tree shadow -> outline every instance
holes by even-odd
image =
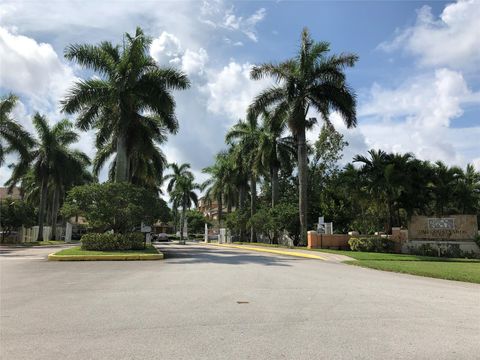
[[[169,247],[158,246],[159,250],[165,254],[165,258],[168,262],[178,264],[193,264],[206,263],[232,265],[257,264],[267,266],[292,266],[291,261],[301,260],[300,259],[288,258],[282,258],[271,256],[252,254],[234,250],[216,249],[197,246],[185,245],[183,246],[167,246]]]

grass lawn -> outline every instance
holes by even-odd
[[[317,249],[312,249],[313,251],[340,254],[354,258],[357,261],[347,261],[348,264],[376,269],[380,270],[397,272],[444,279],[462,281],[476,283],[480,283],[480,260],[473,259],[445,258],[432,257],[402,254],[376,253],[347,251],[339,250]]]
[[[45,240],[47,241],[37,242],[32,242],[15,244],[12,245],[29,247],[40,246],[45,246],[58,245],[62,245],[66,244],[65,241],[61,240]]]
[[[157,249],[153,246],[148,246],[144,249],[140,250],[136,250],[114,251],[98,251],[82,250],[79,246],[66,249],[62,250],[54,254],[57,255],[126,255],[149,254],[158,254]]]
[[[346,261],[345,263],[353,265],[387,271],[397,272],[429,277],[469,282],[476,283],[480,283],[480,260],[474,259],[452,258],[445,258],[400,254],[346,251],[342,250],[316,249],[308,249],[305,247],[294,247],[297,249],[310,250],[310,251],[330,253],[345,255],[355,259],[355,261]],[[259,243],[246,243],[237,242],[234,244],[245,245],[253,245],[271,247],[285,247],[280,245],[265,244]]]

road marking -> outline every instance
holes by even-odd
[[[238,245],[216,244],[210,243],[207,245],[213,245],[213,246],[233,248],[248,250],[262,252],[284,255],[298,257],[327,261],[328,260],[324,257],[312,254],[309,254],[292,251],[288,251],[273,249],[269,249],[257,247],[254,247]]]

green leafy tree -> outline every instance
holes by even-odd
[[[30,227],[34,225],[35,221],[35,214],[34,207],[22,200],[8,198],[0,200],[0,219],[1,243],[5,242],[5,237],[7,237],[14,231],[23,226]]]
[[[200,212],[197,210],[187,210],[186,215],[187,225],[189,233],[195,233],[193,234],[203,233],[204,231],[205,224],[206,224],[211,227],[211,222]]]
[[[356,126],[356,105],[355,94],[347,84],[344,69],[353,66],[358,59],[357,55],[351,54],[329,55],[330,45],[326,42],[316,42],[312,39],[308,30],[303,29],[300,46],[296,57],[278,64],[268,63],[252,67],[251,77],[256,80],[269,76],[275,80],[277,84],[261,92],[254,100],[249,109],[250,116],[255,116],[261,112],[273,107],[280,112],[286,112],[288,116],[288,125],[297,141],[299,196],[299,214],[301,226],[301,242],[306,243],[307,221],[307,201],[308,197],[307,184],[307,153],[306,130],[314,124],[315,119],[307,117],[310,109],[315,110],[320,113],[324,121],[328,122],[330,109],[337,111],[343,119],[348,128]]]
[[[165,220],[160,218],[165,215],[165,203],[158,198],[158,194],[141,187],[126,183],[110,183],[98,184],[94,183],[75,187],[69,191],[65,202],[62,209],[62,213],[67,217],[76,216],[84,216],[89,226],[100,232],[112,230],[116,233],[127,233],[135,231],[142,223],[151,224],[158,220]]]
[[[115,46],[109,42],[103,42],[97,45],[70,45],[65,52],[65,57],[88,69],[96,71],[100,77],[78,81],[62,102],[64,112],[79,114],[76,125],[83,130],[96,129],[96,145],[100,152],[96,159],[97,169],[109,155],[115,153],[115,182],[132,181],[140,176],[152,176],[163,167],[163,156],[155,143],[160,142],[164,130],[175,133],[179,127],[175,114],[175,101],[171,91],[187,89],[191,84],[185,74],[174,69],[159,67],[148,51],[152,39],[143,33],[142,29],[137,28],[134,35],[125,34],[122,46]]]

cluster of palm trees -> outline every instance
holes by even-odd
[[[450,167],[440,161],[433,163],[417,159],[411,154],[401,154],[387,153],[381,150],[370,150],[367,156],[356,155],[353,160],[361,166],[357,169],[351,165],[347,166],[341,176],[350,186],[349,196],[357,197],[357,205],[364,207],[359,211],[365,214],[369,212],[384,224],[383,230],[390,233],[392,226],[403,226],[407,225],[409,217],[415,214],[434,216],[441,216],[451,214],[478,214],[480,210],[480,175],[470,163],[465,169],[455,166]],[[368,214],[363,217],[368,220]]]
[[[320,211],[339,223],[348,221],[348,228],[359,226],[368,216],[384,223],[387,232],[393,226],[402,225],[411,214],[420,213],[441,215],[449,212],[479,213],[480,176],[471,165],[464,171],[456,167],[448,167],[440,162],[433,164],[416,159],[411,155],[386,154],[382,151],[370,151],[369,157],[359,156],[342,170],[326,175],[321,183],[311,180],[317,160],[308,162],[313,148],[306,142],[306,133],[317,121],[316,114],[321,117],[325,128],[334,129],[329,120],[330,111],[336,111],[348,127],[356,127],[356,97],[346,80],[345,68],[353,67],[358,58],[355,54],[331,55],[329,43],[314,41],[306,28],[302,31],[299,49],[295,56],[282,62],[261,64],[252,68],[250,77],[254,80],[270,77],[274,84],[257,95],[246,110],[245,119],[238,121],[226,134],[227,149],[218,153],[213,164],[202,171],[210,177],[202,185],[196,183],[189,164],[168,164],[160,147],[169,135],[178,131],[173,91],[190,88],[189,80],[183,72],[170,68],[161,68],[149,54],[150,38],[138,27],[134,35],[126,34],[121,46],[106,41],[97,45],[71,44],[65,51],[66,58],[95,73],[94,77],[76,82],[61,101],[62,112],[76,116],[74,124],[66,119],[51,125],[44,115],[35,114],[32,121],[36,132],[35,136],[28,133],[11,115],[17,99],[13,94],[2,98],[0,104],[0,166],[5,163],[7,154],[16,152],[18,160],[12,167],[12,175],[7,184],[12,187],[20,183],[25,199],[37,205],[40,230],[38,240],[43,240],[42,226],[46,220],[55,228],[60,207],[68,190],[74,186],[96,180],[103,166],[110,162],[109,181],[130,183],[158,192],[166,180],[176,224],[179,216],[182,241],[186,211],[198,201],[196,191],[203,190],[206,201],[217,202],[219,226],[224,226],[224,208],[228,214],[235,210],[243,217],[253,217],[259,205],[275,208],[283,201],[298,202],[299,242],[305,244],[307,228]],[[79,138],[76,129],[95,132],[96,154],[92,161],[83,153],[72,148]],[[241,241],[257,239],[256,229],[242,220],[238,234]],[[171,174],[164,176],[166,167],[171,168]]]
[[[180,165],[176,163],[172,163],[168,165],[172,169],[172,173],[165,176],[164,180],[168,181],[167,188],[172,206],[173,219],[175,226],[178,221],[178,209],[181,209],[179,226],[180,238],[180,244],[185,243],[184,234],[184,230],[187,210],[193,205],[198,206],[198,197],[195,191],[201,189],[200,185],[194,182],[194,176],[190,169],[190,164],[187,163]]]
[[[163,182],[163,172],[167,165],[166,159],[159,146],[166,141],[167,135],[178,131],[178,122],[175,115],[175,101],[171,91],[187,89],[190,85],[188,78],[183,72],[170,68],[161,68],[147,52],[152,40],[138,27],[134,35],[125,34],[122,45],[114,45],[107,41],[97,45],[73,44],[66,48],[65,57],[94,72],[96,76],[76,82],[61,102],[63,113],[76,115],[75,125],[65,119],[51,126],[45,117],[37,113],[32,120],[37,133],[35,137],[29,134],[18,122],[10,117],[17,98],[11,95],[1,100],[0,109],[0,166],[4,161],[6,153],[17,152],[19,162],[11,165],[13,169],[12,176],[7,183],[11,188],[19,183],[27,199],[38,204],[39,241],[43,240],[43,225],[48,211],[54,234],[58,215],[58,210],[67,190],[73,186],[95,179],[104,165],[111,160],[109,181],[132,183],[158,192]],[[93,175],[87,170],[91,162],[85,154],[70,147],[80,139],[74,127],[84,131],[91,130],[95,132],[96,155],[92,162]]]
[[[353,54],[329,55],[330,45],[326,42],[317,42],[312,39],[308,29],[303,29],[301,37],[301,41],[298,52],[295,57],[279,63],[268,63],[254,66],[251,71],[251,79],[258,80],[270,76],[276,83],[263,91],[254,98],[247,111],[246,120],[241,120],[227,133],[226,140],[230,147],[227,151],[218,155],[213,166],[204,170],[211,175],[207,195],[217,200],[220,223],[223,196],[227,202],[234,202],[240,211],[244,211],[246,196],[249,188],[250,198],[250,216],[256,212],[257,181],[260,177],[267,178],[271,183],[271,203],[273,207],[278,203],[278,175],[280,170],[293,171],[292,155],[296,155],[296,166],[298,177],[298,199],[300,227],[300,242],[305,242],[307,229],[308,169],[308,148],[305,133],[318,121],[310,112],[319,113],[323,121],[329,123],[329,115],[332,110],[339,112],[347,127],[356,127],[356,101],[355,94],[346,82],[345,68],[353,66],[359,57]],[[251,228],[249,237],[252,241],[256,239],[255,229]],[[231,185],[239,196],[232,198]],[[244,240],[244,231],[240,230],[240,239]],[[286,137],[287,128],[292,135]]]

